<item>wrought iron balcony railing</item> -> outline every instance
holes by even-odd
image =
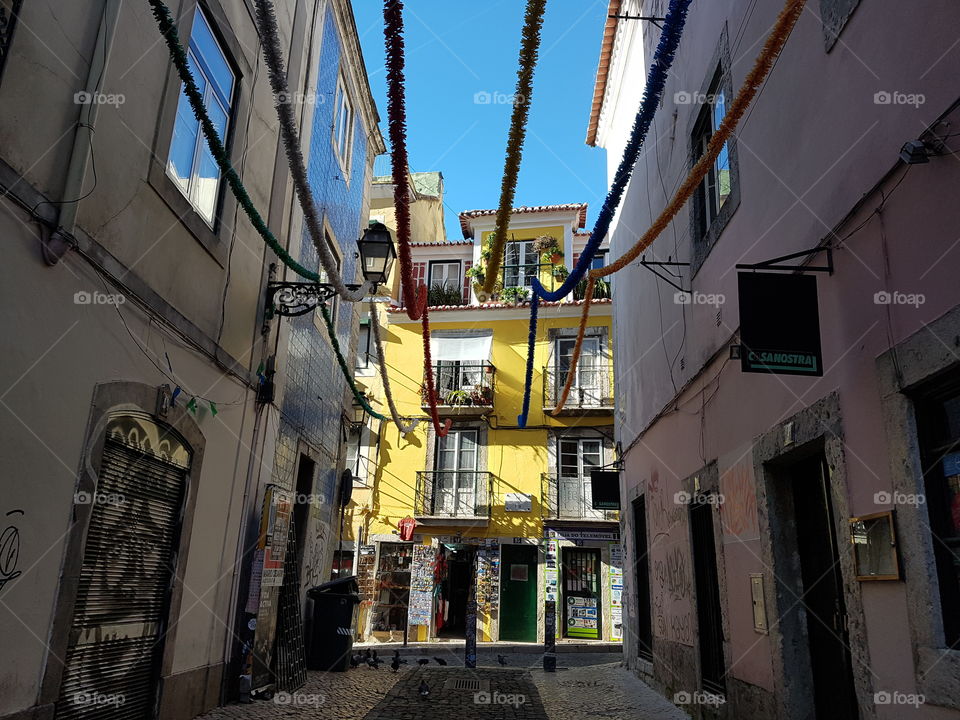
[[[588,411],[610,412],[614,406],[612,361],[602,356],[581,356],[579,366],[575,368],[564,367],[556,362],[543,368],[543,405],[545,409],[556,408],[570,373],[574,373],[574,380],[564,408],[566,412],[574,413]]]
[[[597,510],[592,508],[591,482],[589,477],[551,473],[544,473],[541,477],[541,512],[544,520],[619,521],[619,510]]]
[[[414,515],[418,517],[469,519],[490,519],[490,500],[493,496],[493,474],[486,471],[440,470],[418,472],[415,492]]]
[[[446,408],[473,409],[480,413],[492,409],[494,396],[493,392],[495,368],[489,362],[481,361],[470,363],[455,361],[444,361],[433,365],[433,376],[437,397],[438,406]],[[426,394],[426,383],[422,388],[422,406],[428,406]]]

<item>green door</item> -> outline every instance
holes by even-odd
[[[501,545],[501,603],[499,639],[526,642],[537,642],[537,585],[538,551],[537,546],[525,545]]]

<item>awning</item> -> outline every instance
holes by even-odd
[[[431,352],[434,362],[441,361],[479,362],[489,361],[492,343],[492,330],[457,330],[453,331],[434,331],[431,335]]]

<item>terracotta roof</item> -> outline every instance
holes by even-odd
[[[408,244],[412,247],[428,247],[447,246],[451,245],[458,246],[472,246],[473,242],[470,240],[459,240],[455,241],[431,242],[424,241],[418,242],[411,242]]]
[[[612,51],[618,23],[618,19],[610,16],[618,14],[621,6],[621,0],[609,0],[606,22],[604,28],[594,88],[594,93],[585,143],[591,146],[595,146],[599,118],[605,94]]]
[[[528,302],[513,305],[502,303],[486,303],[474,305],[451,305],[431,306],[429,311],[448,311],[523,308],[530,308],[530,303]],[[544,301],[539,303],[539,307],[568,306],[579,306],[583,304],[583,300],[576,301],[562,301],[550,302]],[[386,310],[390,313],[396,313],[405,312],[405,308],[401,306],[391,305]],[[592,305],[603,304],[608,304],[612,303],[612,299],[608,298],[592,300]]]
[[[587,203],[567,203],[561,204],[534,206],[524,206],[512,209],[512,214],[541,213],[563,211],[578,211],[578,229],[586,226]],[[473,237],[469,227],[469,220],[473,218],[496,215],[497,209],[479,209],[461,212],[459,216],[461,227],[465,238]]]

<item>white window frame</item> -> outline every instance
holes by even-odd
[[[334,258],[338,274],[342,272],[342,261],[336,238],[326,221],[324,221],[324,239],[331,254]],[[336,331],[337,327],[339,304],[339,296],[335,295],[329,300],[329,310],[334,331]],[[315,325],[325,333],[326,329],[318,305],[315,314]],[[325,270],[320,263],[318,258],[318,273],[321,283],[329,283],[329,278]]]
[[[350,175],[355,117],[355,112],[350,97],[348,85],[344,73],[339,72],[336,90],[331,141],[345,179]]]
[[[504,287],[532,288],[532,278],[539,277],[540,256],[533,250],[533,240],[511,240],[506,243],[504,255],[503,282]],[[509,269],[516,274],[517,283],[507,283],[507,266],[515,266]],[[510,262],[510,251],[515,248],[519,248],[517,256],[517,262]],[[535,266],[533,273],[529,274],[522,271],[526,268],[516,266]]]
[[[477,500],[477,482],[479,469],[480,439],[480,431],[475,428],[462,428],[460,429],[451,429],[445,437],[437,439],[433,494],[433,513],[444,516],[469,517],[474,516]],[[465,435],[473,436],[473,467],[465,467],[463,461],[462,441]],[[441,453],[451,451],[443,446],[452,441],[456,445],[452,449],[456,467],[442,469],[440,459]],[[449,473],[453,475],[453,487],[444,488],[441,495],[440,483],[441,477],[440,473]],[[464,482],[468,477],[470,485],[468,493]]]
[[[212,23],[199,4],[195,11],[187,52],[191,62],[191,67],[201,76],[197,79],[203,82],[203,105],[208,108],[215,102],[225,117],[224,126],[220,140],[222,145],[226,148],[236,91],[238,78],[229,57],[217,37]],[[215,226],[220,203],[222,174],[218,169],[215,193],[212,206],[208,209],[201,205],[198,171],[208,145],[198,120],[189,177],[184,184],[171,166],[177,122],[174,118],[166,167],[166,174],[188,201],[197,213],[212,230]],[[205,24],[222,59],[230,73],[232,80],[229,97],[224,100],[215,89],[215,82],[207,75],[203,64],[197,58],[200,48],[195,46],[194,29],[199,21]],[[186,102],[181,83],[178,99],[178,110],[180,102]]]
[[[434,276],[434,270],[438,267],[442,267],[456,266],[455,274],[456,288],[461,294],[463,290],[463,274],[461,261],[457,260],[435,260],[429,261],[428,268],[429,278],[428,287],[431,288],[435,285]],[[444,281],[445,286],[450,278],[448,276]]]
[[[600,519],[604,518],[604,511],[592,509],[592,488],[589,470],[604,466],[604,441],[599,437],[570,437],[559,439],[557,450],[557,468],[558,488],[557,509],[560,517],[595,518]],[[564,451],[564,444],[571,444],[575,446],[574,450],[577,460],[576,472],[568,472],[563,463],[564,456],[573,454],[568,450]],[[596,444],[596,453],[598,461],[596,465],[585,466],[584,461],[585,450],[583,446]],[[576,500],[576,509],[563,502],[571,496]]]

